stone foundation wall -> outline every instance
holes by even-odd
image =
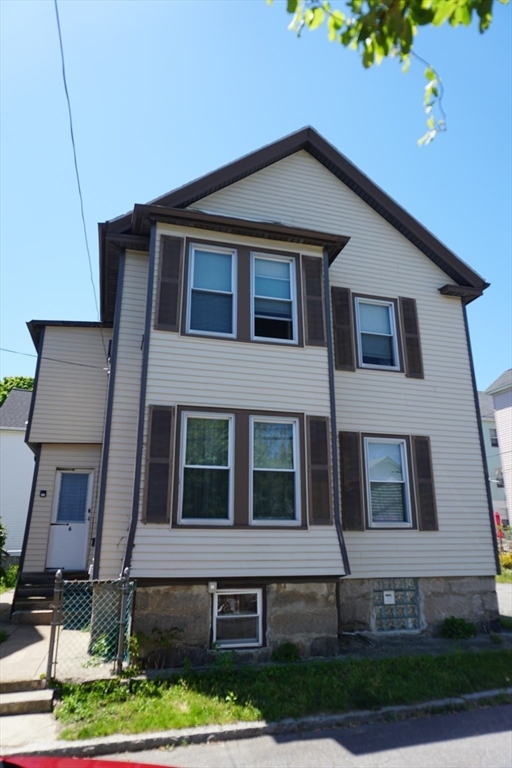
[[[134,622],[134,632],[141,636],[141,653],[143,658],[150,658],[152,666],[179,665],[185,657],[198,664],[206,662],[210,655],[211,620],[212,600],[206,585],[179,585],[171,586],[138,587],[136,595]],[[238,652],[251,661],[264,661],[269,659],[273,649],[286,642],[296,643],[302,656],[317,655],[331,655],[337,652],[337,604],[335,583],[296,583],[290,584],[270,584],[264,587],[266,611],[266,645],[261,648],[245,650]]]
[[[452,616],[476,623],[480,627],[487,626],[499,616],[494,576],[472,576],[470,577],[426,577],[417,579],[418,587],[420,630],[435,631],[445,618]],[[340,584],[340,632],[376,631],[374,584],[378,580],[366,579],[341,579]]]
[[[272,584],[267,587],[267,645],[272,649],[286,642],[295,642],[303,656],[316,655],[330,655],[337,651],[337,604],[335,583],[296,583],[292,584]]]

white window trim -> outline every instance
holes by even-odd
[[[90,520],[92,505],[92,498],[94,474],[94,469],[76,467],[71,469],[57,469],[55,481],[55,487],[53,497],[51,524],[59,524],[66,525],[69,523],[57,523],[57,517],[60,498],[61,482],[63,474],[88,474],[88,482],[86,502],[86,510],[84,523],[77,523],[76,521],[72,524],[83,524],[88,525]]]
[[[252,526],[265,526],[263,527],[275,526],[298,527],[301,523],[300,465],[299,426],[299,419],[291,417],[250,416],[250,433],[249,437],[250,445],[249,476],[249,524]],[[253,494],[254,450],[254,422],[280,423],[285,424],[292,424],[293,428],[293,451],[294,471],[295,519],[291,520],[274,520],[270,519],[256,520],[253,517]],[[290,471],[288,470],[273,470],[276,471]],[[274,471],[270,469],[266,471]]]
[[[180,455],[179,480],[178,524],[185,526],[232,526],[234,521],[234,416],[231,414],[210,412],[184,411],[181,417]],[[229,425],[228,438],[228,458],[229,482],[228,519],[192,518],[182,518],[185,461],[186,453],[187,418],[219,420],[227,420]],[[208,469],[206,465],[200,468]]]
[[[365,368],[379,370],[400,371],[400,361],[398,345],[396,307],[393,301],[365,298],[355,296],[357,339],[358,362],[359,368]],[[392,335],[393,349],[394,357],[396,364],[392,366],[371,364],[363,362],[363,356],[361,338],[362,334],[359,304],[370,304],[387,307],[389,311],[390,324]]]
[[[365,476],[367,497],[368,515],[368,523],[370,528],[412,528],[411,494],[407,452],[407,440],[399,438],[365,437],[364,440],[365,464]],[[369,443],[385,443],[401,446],[402,470],[404,478],[405,492],[405,510],[407,519],[403,522],[374,522],[372,515],[371,486],[368,447]]]
[[[251,258],[250,263],[250,336],[251,340],[280,344],[293,345],[298,345],[298,327],[297,294],[296,259],[291,256],[276,255],[254,251],[250,253]],[[256,258],[284,262],[290,264],[290,291],[292,310],[292,317],[293,339],[284,339],[260,336],[256,336],[254,332],[255,290],[255,269],[254,264]]]
[[[216,590],[213,596],[212,634],[213,644],[217,643],[220,648],[232,648],[255,647],[261,647],[263,644],[262,588],[258,589],[226,589]],[[217,622],[218,600],[218,595],[231,595],[248,594],[257,594],[257,608],[258,628],[259,642],[227,642],[217,641]],[[233,614],[233,618],[241,618],[238,616]],[[230,619],[226,616],[226,620]]]
[[[227,248],[208,244],[190,243],[187,291],[186,322],[186,333],[191,335],[208,336],[216,338],[237,338],[237,304],[238,300],[237,291],[237,248]],[[191,329],[191,312],[194,268],[195,250],[231,255],[232,259],[231,266],[231,284],[232,288],[231,292],[219,291],[210,291],[204,290],[205,293],[215,293],[232,296],[232,333],[226,333],[215,331],[210,331]]]

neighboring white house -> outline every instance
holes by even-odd
[[[501,459],[501,466],[506,497],[510,505],[512,497],[512,369],[508,369],[486,389],[486,394],[493,397],[494,405],[494,416],[496,423],[497,437]]]
[[[25,442],[25,434],[33,392],[20,389],[12,389],[0,409],[0,515],[7,530],[6,550],[10,556],[19,556],[21,552],[29,502],[34,466],[34,455]]]
[[[493,398],[484,392],[478,392],[485,452],[494,513],[498,513],[503,524],[509,524],[510,517],[509,515],[502,468],[502,462],[495,418]]]

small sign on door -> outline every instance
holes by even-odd
[[[383,592],[384,604],[385,605],[394,605],[395,603],[395,591],[393,590],[387,590]]]

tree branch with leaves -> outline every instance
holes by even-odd
[[[403,71],[407,71],[413,57],[425,65],[426,84],[424,94],[424,105],[427,121],[427,132],[418,141],[419,146],[429,144],[439,133],[446,130],[446,117],[442,106],[443,84],[436,68],[420,57],[414,49],[415,39],[420,27],[431,25],[437,28],[448,22],[453,28],[461,25],[468,26],[477,18],[480,32],[484,33],[491,25],[493,0],[347,0],[343,11],[322,0],[287,0],[286,11],[293,16],[288,28],[300,36],[304,28],[314,30],[325,24],[329,39],[357,52],[365,68],[381,63],[384,58],[393,57],[400,61]],[[503,5],[508,4],[509,0],[499,0]],[[274,0],[266,0],[270,5]]]

